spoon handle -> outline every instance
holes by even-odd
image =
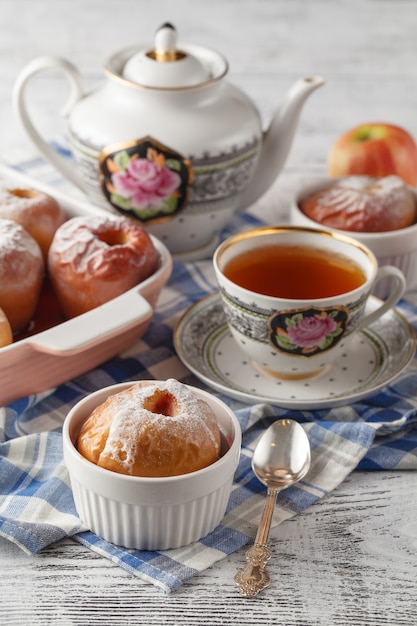
[[[272,555],[267,548],[267,544],[270,531],[271,523],[277,496],[278,490],[268,489],[264,508],[258,529],[254,544],[246,553],[247,564],[235,574],[235,581],[243,595],[249,597],[254,596],[270,585],[270,578],[266,568],[266,564]]]

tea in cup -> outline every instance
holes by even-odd
[[[379,267],[375,256],[368,248],[351,237],[341,234],[299,227],[276,226],[260,228],[232,236],[219,245],[213,257],[214,268],[228,324],[234,338],[240,347],[251,359],[254,365],[264,373],[286,378],[302,378],[316,375],[326,371],[347,346],[353,334],[373,323],[396,304],[405,291],[405,278],[398,268],[391,266]],[[392,293],[371,313],[365,314],[365,307],[374,285],[386,275],[392,278]]]

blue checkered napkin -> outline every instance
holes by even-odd
[[[0,410],[0,534],[30,553],[37,553],[47,546],[65,537],[71,537],[134,575],[152,583],[165,592],[174,591],[185,581],[237,549],[253,540],[263,507],[265,490],[251,471],[251,454],[261,433],[276,419],[291,418],[300,421],[308,434],[312,450],[312,463],[310,471],[303,481],[281,493],[275,511],[274,526],[295,515],[304,512],[324,497],[331,497],[331,492],[356,468],[378,470],[417,469],[417,359],[389,386],[367,399],[352,405],[325,410],[300,412],[262,404],[247,406],[226,397],[220,396],[235,412],[241,424],[243,435],[242,453],[226,515],[222,522],[209,536],[186,548],[160,552],[125,550],[102,540],[83,527],[75,511],[67,472],[63,462],[61,430],[64,417],[75,403],[90,392],[115,383],[132,380],[176,378],[187,384],[202,386],[201,382],[189,373],[176,356],[171,333],[180,315],[192,304],[216,289],[211,261],[191,264],[175,264],[171,280],[162,292],[154,318],[145,337],[128,351],[90,372],[51,391],[21,399]],[[403,301],[398,308],[417,329],[417,309]],[[253,225],[253,217],[241,216],[236,218],[229,232]]]

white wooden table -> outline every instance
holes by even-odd
[[[155,30],[163,21],[173,21],[183,38],[221,49],[230,61],[229,78],[255,98],[266,122],[285,91],[298,77],[321,73],[328,82],[307,101],[289,159],[279,179],[253,209],[271,221],[286,220],[289,197],[300,185],[326,173],[326,156],[332,142],[343,131],[364,121],[387,121],[403,126],[417,138],[417,2],[412,0],[251,0],[176,0],[117,0],[0,0],[0,104],[1,118],[0,155],[29,156],[35,152],[12,115],[11,89],[19,69],[34,56],[52,53],[72,59],[84,74],[86,89],[102,81],[102,64],[111,53],[127,45],[151,40]],[[410,472],[355,472],[328,498],[276,529],[271,545],[273,556],[269,567],[273,585],[259,597],[248,600],[239,595],[232,578],[244,559],[244,549],[215,565],[167,597],[69,539],[35,557],[29,557],[5,540],[0,540],[0,625],[27,624],[31,626],[60,625],[186,625],[209,624],[329,626],[396,626],[417,624],[417,476]],[[61,130],[56,112],[65,97],[59,77],[45,76],[33,99],[42,109],[40,123],[52,139]]]

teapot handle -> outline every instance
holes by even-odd
[[[53,69],[62,71],[66,76],[70,84],[70,95],[61,113],[62,116],[68,116],[75,104],[83,95],[80,76],[76,67],[65,59],[58,57],[51,57],[45,56],[34,59],[25,66],[16,79],[13,90],[13,107],[16,113],[28,135],[39,150],[62,174],[83,191],[86,192],[83,182],[72,164],[49,145],[41,136],[33,124],[26,106],[26,88],[30,79],[35,75],[43,71]]]

